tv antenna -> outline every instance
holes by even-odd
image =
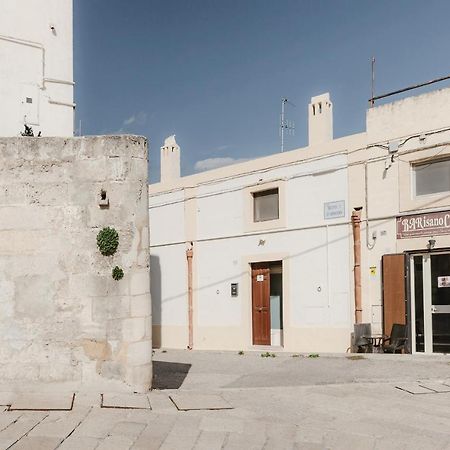
[[[286,120],[285,115],[285,104],[289,104],[294,107],[297,106],[291,102],[286,98],[282,96],[281,103],[280,128],[281,146],[281,152],[285,151],[284,150],[284,135],[286,131],[290,135],[295,135],[295,125],[293,121]]]

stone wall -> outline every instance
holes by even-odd
[[[147,391],[151,382],[151,312],[149,272],[149,237],[147,183],[148,152],[146,138],[131,136],[60,138],[0,138],[0,380],[70,381],[88,385],[114,384],[112,380],[124,382],[135,391]],[[102,256],[97,247],[96,238],[99,231],[106,226],[115,228],[119,234],[119,248],[113,256]],[[117,265],[123,269],[124,277],[119,282],[112,279],[112,269]],[[107,200],[101,200],[102,189]]]

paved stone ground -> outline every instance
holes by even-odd
[[[9,410],[15,405],[23,406],[26,399],[36,407],[38,400],[18,386],[0,386],[0,402],[13,405],[0,409],[0,449],[65,450],[168,449],[346,449],[450,449],[450,392],[438,393],[419,386],[450,386],[450,356],[368,355],[356,357],[324,355],[310,358],[306,355],[279,354],[265,358],[256,353],[241,355],[234,353],[171,351],[155,353],[155,386],[159,387],[146,396],[128,396],[123,393],[104,393],[103,404],[122,407],[103,408],[100,393],[77,392],[71,411],[37,411]],[[45,404],[65,407],[71,394],[66,386],[53,385],[41,387],[46,393]],[[173,401],[184,407],[234,407],[230,409],[180,411]],[[424,394],[411,394],[395,386],[412,387]]]

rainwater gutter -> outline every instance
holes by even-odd
[[[186,250],[187,263],[188,275],[188,344],[187,348],[192,351],[193,347],[193,276],[192,271],[193,249],[192,247]]]
[[[357,324],[362,323],[362,309],[361,286],[361,231],[360,227],[361,221],[361,213],[362,207],[356,207],[352,213],[351,219],[353,232],[353,238],[354,244],[353,248],[354,252],[354,286],[355,308],[355,323]]]

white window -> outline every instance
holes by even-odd
[[[278,188],[271,189],[252,193],[253,197],[254,222],[260,222],[279,219],[279,193]]]
[[[419,196],[446,192],[450,192],[450,159],[438,161],[418,164],[413,166],[414,176],[414,187],[415,195]]]

